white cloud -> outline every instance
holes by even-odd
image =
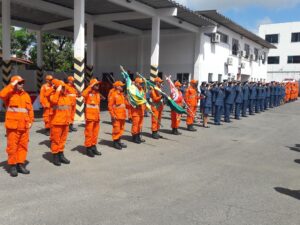
[[[265,7],[270,8],[280,9],[281,8],[291,8],[297,5],[298,4],[300,4],[300,0],[246,0],[222,0],[224,1],[216,0],[177,0],[175,1],[186,6],[194,10],[206,10],[213,9],[222,10],[233,9],[237,9],[249,6],[250,5],[256,5]]]

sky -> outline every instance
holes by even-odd
[[[277,23],[287,22],[300,21],[300,0],[177,0],[175,1],[184,5],[193,10],[209,10],[213,9],[216,10],[240,25],[255,33],[258,33],[258,28],[260,24]]]

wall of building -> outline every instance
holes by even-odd
[[[288,23],[269,24],[261,25],[259,29],[259,35],[264,39],[266,34],[279,34],[279,39],[278,44],[274,44],[278,49],[271,49],[268,56],[280,56],[280,64],[268,64],[268,76],[270,80],[281,81],[286,78],[300,79],[300,64],[287,64],[288,56],[300,55],[300,42],[291,42],[291,34],[295,32],[300,32],[300,22],[292,22]]]
[[[239,71],[240,62],[244,62],[246,66],[241,70],[241,74],[247,75],[246,77],[250,76],[256,79],[266,79],[266,65],[262,64],[261,61],[255,62],[240,58],[231,54],[232,38],[238,39],[242,49],[244,49],[244,43],[249,44],[251,49],[257,48],[262,51],[268,51],[254,42],[246,39],[224,27],[217,28],[221,33],[228,34],[228,44],[222,43],[212,44],[209,36],[203,34],[201,38],[202,42],[202,56],[199,75],[195,75],[195,79],[202,81],[207,81],[209,72],[213,74],[212,80],[217,82],[219,74],[222,74],[222,79],[227,79],[229,73],[236,78]],[[118,79],[120,74],[119,65],[123,65],[127,69],[134,72],[139,71],[148,75],[150,70],[150,52],[151,40],[150,33],[139,37],[135,36],[128,36],[108,37],[96,40],[96,47],[95,72],[99,75],[106,72],[113,72]],[[194,34],[182,31],[161,31],[159,69],[165,75],[171,74],[176,79],[176,73],[189,73],[191,78],[194,72],[195,36]],[[227,66],[226,64],[228,57],[233,57],[233,66]]]

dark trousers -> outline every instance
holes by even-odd
[[[274,107],[274,101],[275,97],[276,96],[272,95],[270,97],[270,103],[269,107],[272,108]]]
[[[265,100],[265,107],[264,105],[265,109],[267,109],[269,108],[270,101],[270,97],[267,97]]]
[[[263,111],[265,110],[265,98],[264,98],[262,99],[261,100],[261,105],[260,110]]]
[[[241,110],[242,103],[236,103],[235,106],[235,118],[238,119],[240,118]]]
[[[232,104],[230,104],[226,103],[225,105],[225,109],[224,118],[225,122],[230,122],[230,115],[232,107]]]
[[[253,114],[254,113],[255,103],[256,105],[256,100],[254,99],[250,99],[249,110],[249,114]]]
[[[215,113],[214,122],[216,123],[220,123],[221,120],[221,116],[223,112],[223,108],[225,107],[216,105],[215,108]]]
[[[249,107],[249,101],[248,100],[244,100],[242,106],[242,116],[246,116],[248,105]]]
[[[212,102],[212,115],[214,118],[215,114],[215,102]]]
[[[255,110],[256,113],[259,113],[260,112],[261,100],[262,99],[256,99]]]

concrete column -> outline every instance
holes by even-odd
[[[87,83],[89,83],[93,75],[94,61],[94,24],[92,21],[88,21],[87,24],[87,63],[85,71],[86,72],[85,77],[86,84]]]
[[[85,1],[81,0],[74,0],[74,71],[75,85],[78,91],[82,92],[84,89],[85,84],[84,83],[85,73],[84,68],[85,70],[84,54],[85,56]],[[77,98],[76,111],[75,120],[80,121],[84,121],[84,104],[83,97],[79,97],[81,98]]]
[[[2,79],[3,87],[7,85],[9,81],[11,73],[12,68],[11,61],[11,35],[10,31],[11,25],[11,4],[10,6],[11,1],[9,0],[2,0],[2,57],[3,61],[2,66]]]
[[[43,83],[43,57],[42,40],[42,31],[36,31],[37,50],[37,66],[36,70],[37,86],[37,93],[39,93],[42,85]]]
[[[160,19],[158,16],[154,16],[153,18],[152,16],[152,27],[151,46],[151,63],[150,80],[154,81],[153,80],[158,76],[159,56],[160,40]]]

